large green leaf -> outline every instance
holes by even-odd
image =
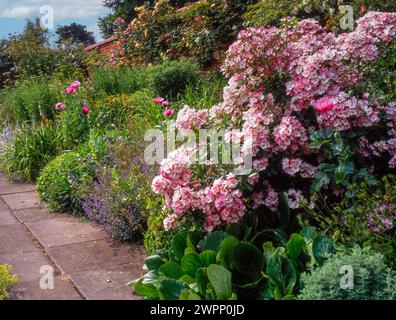
[[[143,279],[141,279],[135,283],[133,283],[133,289],[136,294],[140,296],[142,296],[149,300],[155,300],[159,299],[159,293],[155,285],[151,284],[143,284]]]
[[[207,272],[206,268],[201,268],[197,270],[196,277],[196,282],[199,293],[203,295],[204,297],[206,294],[206,290],[208,282]]]
[[[175,279],[163,279],[159,284],[159,285],[158,289],[160,294],[160,298],[163,300],[178,300],[180,295],[181,295],[183,289],[187,288],[187,285],[182,282]]]
[[[206,267],[212,264],[216,263],[216,253],[212,250],[208,250],[201,252],[200,255],[199,254],[202,265]]]
[[[283,230],[279,229],[266,229],[256,234],[255,236],[250,242],[260,246],[265,242],[271,242],[273,243],[275,247],[284,246],[286,246],[287,241],[288,237],[286,233]]]
[[[176,279],[178,279],[184,275],[184,273],[182,269],[178,263],[174,262],[167,262],[159,268],[159,272],[165,276],[169,278]]]
[[[184,255],[185,251],[185,250],[187,247],[187,240],[189,233],[188,231],[182,231],[184,232],[179,232],[179,233],[175,235],[172,241],[172,245],[173,253],[176,258],[176,259],[181,260]]]
[[[182,270],[190,276],[194,278],[195,278],[197,270],[202,267],[203,267],[200,257],[197,253],[191,252],[182,257],[181,266]]]
[[[232,273],[223,267],[218,265],[212,264],[207,269],[207,273],[209,281],[213,288],[215,293],[218,300],[223,300],[230,299],[232,295]]]
[[[273,254],[269,258],[266,270],[267,275],[276,287],[279,292],[282,296],[286,296],[292,294],[297,281],[297,275],[294,267],[291,261],[283,255],[284,248],[277,248]]]
[[[206,238],[200,241],[199,246],[202,251],[208,250],[212,250],[216,252],[220,251],[220,246],[222,241],[229,236],[226,232],[220,231],[215,231],[207,236]]]
[[[264,257],[261,251],[255,246],[251,244],[244,242],[240,242],[234,246],[232,253],[232,267],[238,271],[247,283],[251,283],[255,282],[262,277],[262,273],[264,266]]]
[[[265,261],[267,264],[270,257],[273,253],[275,251],[275,247],[273,246],[272,242],[268,241],[263,244],[263,253]]]
[[[315,260],[319,266],[323,265],[324,261],[334,254],[335,253],[335,249],[332,241],[330,238],[323,236],[318,236],[314,238],[312,246],[312,252],[315,259]]]
[[[152,271],[157,270],[165,263],[163,259],[158,255],[154,255],[147,257],[145,260],[145,265],[146,265],[148,270]]]
[[[232,264],[232,253],[234,249],[235,245],[239,243],[238,239],[232,236],[229,236],[221,242],[220,249],[217,255],[216,259],[217,263],[221,264],[227,268],[230,268]]]
[[[301,229],[300,233],[304,238],[307,241],[305,242],[313,241],[317,234],[316,232],[316,228],[312,226],[308,226]]]
[[[307,245],[302,235],[296,234],[292,234],[287,244],[287,252],[288,256],[296,267],[298,264],[298,260],[300,256],[302,253],[307,251]]]
[[[143,278],[143,283],[146,284],[150,284],[148,283],[155,284],[156,284],[159,276],[157,271],[150,271],[146,273]]]

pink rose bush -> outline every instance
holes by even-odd
[[[198,144],[190,148],[180,147],[161,162],[159,175],[153,180],[152,191],[165,197],[165,206],[171,213],[164,222],[167,229],[178,225],[177,220],[190,213],[197,213],[203,217],[207,231],[238,221],[248,210],[256,210],[264,214],[277,211],[280,193],[284,194],[291,209],[296,210],[309,198],[311,184],[322,164],[329,160],[326,144],[312,148],[311,141],[312,134],[324,129],[344,135],[353,132],[354,145],[359,145],[352,154],[358,158],[365,157],[367,169],[379,157],[386,159],[390,170],[396,166],[396,139],[394,127],[396,120],[396,103],[382,100],[366,91],[358,90],[365,81],[364,70],[380,58],[381,48],[396,38],[396,13],[370,12],[358,20],[354,31],[337,35],[324,28],[314,20],[303,20],[295,24],[284,22],[282,27],[259,28],[249,28],[240,32],[237,41],[230,46],[222,70],[230,80],[224,89],[222,102],[209,109],[197,110],[185,105],[177,114],[176,127],[182,132],[201,129],[225,130],[225,139],[233,143],[242,143],[241,155],[253,157],[253,168],[243,175],[235,175],[233,170],[241,166],[241,161],[234,161],[232,165],[215,164],[199,165],[192,160],[199,149]]]

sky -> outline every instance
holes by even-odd
[[[93,31],[97,40],[101,40],[99,29],[97,25],[98,18],[104,16],[108,13],[107,9],[102,6],[103,0],[0,0],[0,39],[5,38],[11,33],[18,33],[22,31],[27,19],[32,19],[36,17],[40,17],[46,22],[50,21],[46,17],[53,9],[54,27],[58,25],[66,25],[74,22],[86,25],[89,31]],[[56,30],[49,30],[53,32]]]

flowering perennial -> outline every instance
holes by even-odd
[[[393,129],[396,119],[396,103],[389,103],[385,107],[368,93],[354,94],[352,89],[363,81],[362,65],[369,65],[380,57],[380,48],[396,38],[396,13],[370,12],[357,21],[357,27],[353,32],[337,35],[324,28],[316,21],[309,19],[301,21],[295,25],[286,22],[283,27],[251,28],[241,31],[236,42],[229,48],[222,70],[229,79],[228,85],[224,88],[223,101],[209,109],[197,110],[185,106],[177,113],[176,128],[182,132],[191,129],[210,128],[225,129],[227,139],[235,143],[241,142],[253,148],[241,148],[253,157],[253,169],[247,176],[234,176],[228,167],[208,166],[206,170],[196,170],[197,166],[188,157],[197,150],[176,149],[161,163],[160,174],[153,181],[153,191],[165,197],[165,206],[174,211],[164,222],[167,229],[177,226],[177,220],[189,212],[199,212],[204,216],[206,230],[210,231],[219,226],[235,222],[252,208],[264,207],[271,211],[277,211],[280,192],[284,192],[291,209],[298,209],[309,191],[310,182],[317,171],[318,166],[325,161],[326,153],[310,148],[309,137],[313,132],[325,128],[341,132],[352,130],[370,130],[385,124],[389,130],[388,135],[375,143],[362,135],[358,151],[374,157],[387,154],[390,167],[396,167],[396,140]],[[254,192],[243,187],[246,181],[255,188]],[[282,184],[277,183],[277,176],[282,176]],[[267,187],[259,186],[262,181]]]

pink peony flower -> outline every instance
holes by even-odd
[[[81,109],[81,112],[85,115],[87,115],[90,111],[89,107],[85,106]]]
[[[73,87],[77,89],[81,86],[81,83],[79,81],[75,80],[75,82],[74,80],[70,86],[71,87]]]
[[[174,111],[172,109],[168,109],[164,111],[163,114],[163,115],[167,117],[171,117],[173,115]]]
[[[152,101],[157,104],[162,104],[165,100],[164,98],[160,97],[155,97],[157,98],[153,98]]]
[[[62,110],[66,108],[65,104],[61,103],[63,102],[59,102],[55,104],[55,110]]]
[[[66,88],[65,92],[68,94],[74,94],[77,90],[77,88],[72,86],[68,86],[70,87]]]
[[[333,101],[329,98],[327,97],[323,97],[316,101],[315,105],[314,103],[314,108],[320,112],[323,112],[331,110],[334,106],[334,105]]]
[[[163,107],[168,107],[170,103],[168,102],[170,101],[165,100],[161,103]]]

